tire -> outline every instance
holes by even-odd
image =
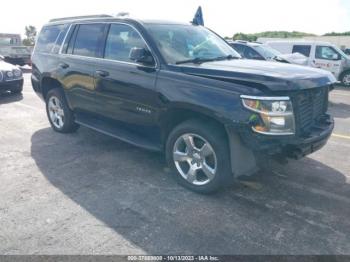
[[[69,107],[64,94],[63,90],[58,88],[54,88],[56,89],[51,89],[48,93],[46,97],[46,110],[49,121],[54,131],[61,133],[71,133],[76,131],[79,127],[79,125],[75,123],[74,118],[74,113]]]
[[[166,159],[174,177],[179,184],[197,193],[207,194],[216,192],[220,189],[233,183],[233,175],[231,171],[229,147],[225,131],[218,125],[209,121],[188,120],[175,127],[169,135],[166,144]],[[193,141],[192,148],[188,145]],[[207,155],[206,158],[202,156]]]
[[[341,84],[345,87],[346,87],[350,88],[350,71],[345,71],[347,72],[343,72],[340,77]]]

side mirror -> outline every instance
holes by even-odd
[[[333,54],[332,59],[333,60],[340,60],[341,58],[339,54]]]
[[[135,62],[136,62],[148,65],[154,65],[154,59],[150,51],[144,48],[139,48],[135,47],[131,49],[129,55],[129,59]]]

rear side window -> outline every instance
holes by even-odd
[[[91,57],[96,57],[100,56],[101,49],[101,45],[105,31],[105,24],[85,24],[79,26],[77,33],[75,37],[75,42],[74,47],[72,53],[76,55]]]
[[[40,33],[39,37],[37,41],[35,50],[39,52],[45,53],[49,53],[53,51],[54,47],[57,49],[55,46],[57,38],[60,36],[63,31],[67,30],[67,25],[54,25],[52,26],[47,26],[42,29]]]
[[[292,53],[300,53],[307,57],[311,56],[310,55],[311,47],[310,45],[294,45],[293,48]]]

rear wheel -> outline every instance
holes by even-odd
[[[190,120],[181,124],[174,129],[169,136],[166,147],[167,161],[172,170],[177,181],[182,185],[198,193],[211,193],[216,191],[225,185],[229,185],[233,180],[230,165],[230,157],[227,140],[224,131],[217,125],[210,122],[206,123],[196,120]]]
[[[346,71],[348,72],[345,72],[341,75],[340,80],[343,86],[348,87],[350,87],[350,71]]]
[[[48,118],[53,129],[58,132],[63,133],[69,133],[74,132],[78,129],[79,125],[74,122],[74,115],[72,111],[68,106],[63,91],[60,89],[56,88],[49,91],[46,97],[46,109]]]

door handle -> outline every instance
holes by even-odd
[[[69,65],[65,63],[59,63],[59,66],[63,69],[65,69],[69,67]]]
[[[101,70],[96,70],[96,74],[101,77],[105,77],[109,76],[109,72]]]

